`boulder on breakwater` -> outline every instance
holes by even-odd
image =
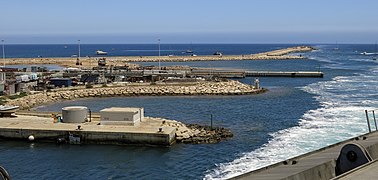
[[[179,143],[197,144],[210,143],[217,143],[221,141],[222,140],[233,137],[233,136],[232,132],[228,129],[219,127],[214,127],[206,126],[195,124],[185,124],[177,121],[171,120],[164,120],[162,124],[164,127],[164,125],[177,128],[176,129],[176,142]]]

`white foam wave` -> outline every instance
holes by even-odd
[[[267,143],[254,151],[241,154],[239,158],[227,163],[218,164],[216,168],[207,172],[204,179],[225,179],[239,175],[295,156],[318,149],[323,147],[367,132],[366,120],[364,114],[364,109],[374,108],[378,106],[378,102],[376,98],[369,98],[369,96],[378,96],[378,82],[374,76],[361,74],[356,76],[338,76],[329,81],[324,81],[312,84],[302,88],[306,92],[314,94],[317,101],[319,101],[321,107],[317,109],[307,111],[300,120],[298,126],[276,132],[272,134],[272,139]]]

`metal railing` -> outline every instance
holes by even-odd
[[[0,167],[0,180],[10,180],[11,178],[7,171],[1,166]]]
[[[378,131],[377,123],[376,119],[375,110],[376,110],[378,109],[374,109],[372,110],[365,110],[366,120],[367,118],[367,123],[369,131],[369,133],[372,132],[370,122],[370,117],[369,115],[371,114],[373,118],[374,123],[376,131]]]

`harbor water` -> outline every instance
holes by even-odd
[[[177,120],[187,123],[210,124],[210,116],[213,115],[213,124],[231,129],[235,137],[216,144],[176,144],[170,147],[91,145],[62,145],[8,141],[1,141],[0,146],[0,165],[4,166],[14,179],[33,179],[37,178],[48,179],[211,179],[223,179],[231,177],[353,137],[367,132],[367,128],[364,109],[376,108],[378,104],[377,62],[373,57],[359,54],[364,51],[371,52],[375,49],[373,45],[337,45],[338,49],[333,45],[312,45],[319,50],[302,54],[310,58],[306,60],[229,61],[181,62],[162,63],[162,65],[186,65],[198,67],[225,68],[272,71],[321,71],[325,73],[325,78],[259,78],[262,87],[269,89],[267,93],[255,95],[237,96],[128,97],[114,97],[82,99],[37,107],[38,111],[60,111],[62,107],[75,105],[86,106],[95,111],[114,106],[145,107],[145,116],[160,117]],[[295,45],[207,45],[164,45],[163,51],[169,54],[173,52],[181,53],[189,48],[199,55],[221,51],[225,54],[248,54],[276,49]],[[68,45],[66,49],[61,45],[8,45],[9,56],[18,57],[59,57],[70,56],[74,51],[66,53],[62,52],[76,45]],[[156,45],[80,45],[86,57],[98,49],[109,51],[110,55],[156,55]],[[254,83],[254,78],[239,79],[246,83]],[[157,65],[157,63],[142,63],[148,65]],[[61,47],[61,51],[54,50]]]

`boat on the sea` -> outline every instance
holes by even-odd
[[[339,46],[337,40],[336,43],[336,47],[333,48],[333,50],[339,50]]]
[[[375,54],[374,52],[375,56],[374,55],[373,60],[377,60],[377,53],[378,55],[377,50],[378,50],[377,47],[377,41],[375,44]]]
[[[193,51],[189,49],[184,52],[189,54],[194,52]]]
[[[0,113],[12,113],[18,110],[19,108],[19,106],[14,106],[0,105]]]
[[[222,56],[224,54],[221,52],[217,51],[212,54],[215,55]]]
[[[359,53],[362,55],[373,55],[377,53],[371,53],[364,51],[366,52]]]
[[[107,52],[101,50],[97,50],[96,53],[98,55],[107,55]]]

